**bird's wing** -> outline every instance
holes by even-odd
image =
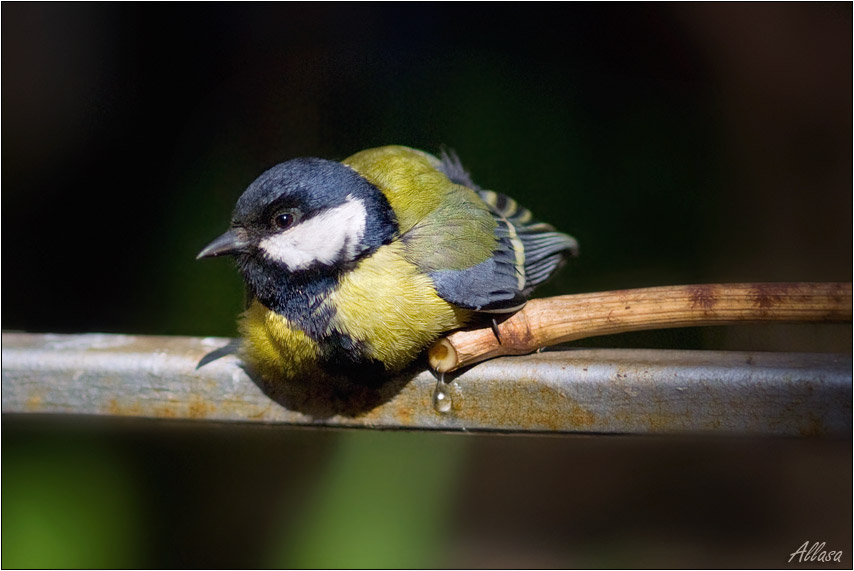
[[[466,308],[480,311],[503,312],[515,311],[523,305],[534,288],[548,279],[562,264],[568,256],[575,256],[578,252],[578,242],[572,237],[556,231],[550,225],[536,221],[528,210],[520,206],[512,198],[487,190],[481,190],[477,193],[489,209],[490,214],[496,224],[494,228],[495,246],[491,257],[471,267],[461,270],[442,268],[432,270],[430,274],[440,295],[448,301]]]
[[[516,260],[517,267],[523,267],[525,296],[529,295],[532,289],[545,281],[560,267],[567,257],[577,256],[579,251],[578,242],[573,237],[555,230],[551,225],[536,220],[530,211],[520,205],[513,199],[505,195],[488,190],[479,190],[478,194],[489,207],[493,215],[499,222],[499,232],[503,225]]]
[[[534,221],[529,212],[511,199],[493,192],[480,190],[473,184],[455,156],[443,155],[441,160],[426,153],[405,147],[382,147],[361,152],[344,161],[383,191],[397,215],[400,228],[399,240],[404,243],[407,258],[432,278],[439,296],[456,306],[477,311],[511,312],[522,306],[533,287],[547,278],[558,266],[566,251],[578,247],[573,238],[553,231],[550,226]]]
[[[479,311],[510,311],[524,304],[520,279],[517,271],[515,253],[505,226],[492,214],[485,203],[471,189],[449,182],[449,186],[454,187],[447,195],[439,207],[402,237],[410,260],[431,277],[439,296],[456,306]]]
[[[498,312],[512,311],[524,305],[533,288],[547,280],[562,264],[566,258],[578,255],[578,243],[573,237],[556,231],[552,226],[535,220],[531,212],[506,195],[482,189],[474,183],[455,153],[443,151],[436,167],[447,175],[451,181],[475,190],[497,223],[494,232],[497,243],[492,258],[464,271],[441,270],[432,274],[438,290],[448,299],[452,297],[469,300],[474,306],[468,308]]]

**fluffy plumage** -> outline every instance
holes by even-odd
[[[576,240],[534,220],[530,212],[508,197],[477,187],[454,155],[442,154],[441,158],[407,147],[391,146],[362,151],[339,163],[318,159],[297,159],[277,165],[260,176],[238,200],[230,230],[203,250],[199,257],[233,255],[246,282],[250,302],[239,323],[247,361],[267,379],[282,380],[352,374],[364,369],[392,373],[402,370],[430,343],[444,333],[472,322],[482,312],[512,312],[522,306],[534,287],[549,277],[567,256],[577,253]]]

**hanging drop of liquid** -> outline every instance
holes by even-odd
[[[448,413],[452,407],[452,400],[449,386],[444,381],[444,373],[440,373],[439,377],[435,386],[433,394],[433,406],[436,411],[440,413]]]

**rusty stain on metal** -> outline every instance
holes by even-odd
[[[4,333],[2,352],[2,409],[4,413],[50,413],[181,419],[222,422],[253,422],[361,428],[571,433],[642,433],[721,432],[806,436],[833,435],[850,436],[852,425],[852,355],[649,350],[581,349],[554,351],[519,357],[504,357],[478,365],[448,379],[453,407],[448,415],[435,412],[430,402],[435,376],[419,370],[376,389],[363,388],[353,393],[350,408],[343,388],[277,391],[261,387],[244,371],[237,356],[231,353],[200,366],[204,357],[228,344],[230,339],[115,335],[44,335]],[[323,406],[330,394],[341,401],[335,407]]]

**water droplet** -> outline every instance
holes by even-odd
[[[444,373],[440,373],[439,377],[435,386],[433,394],[433,406],[436,411],[443,414],[451,411],[452,403],[450,388],[444,381]]]

